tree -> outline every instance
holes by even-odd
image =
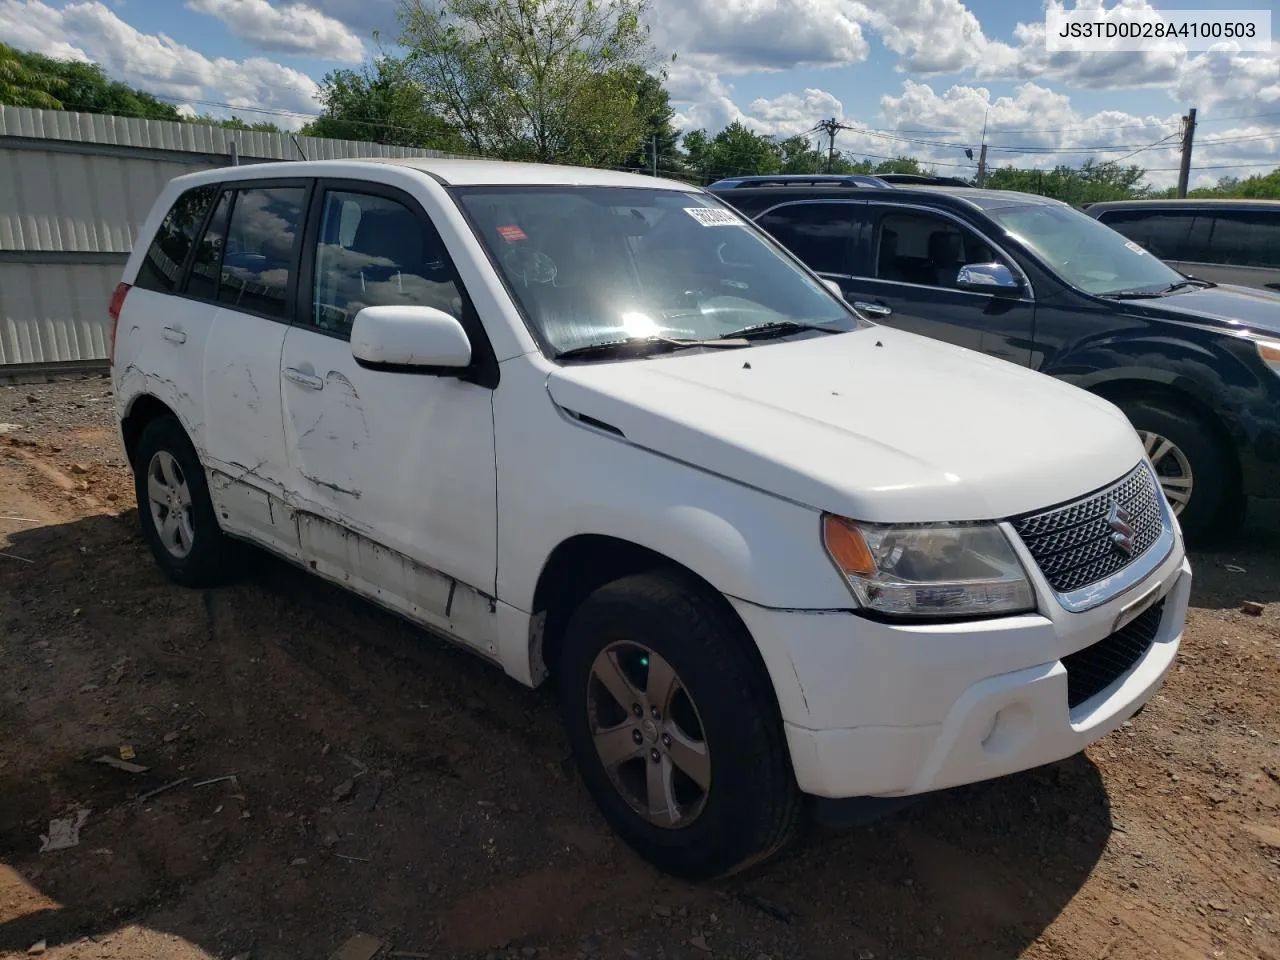
[[[704,183],[733,176],[772,174],[780,172],[782,164],[782,153],[778,144],[769,136],[753,132],[739,121],[735,121],[709,139],[705,131],[697,130],[686,134],[683,142],[689,166]]]
[[[63,109],[63,104],[54,94],[61,92],[64,85],[59,77],[41,69],[30,61],[30,56],[0,42],[0,103],[14,106],[44,109]]]
[[[682,172],[684,159],[679,148],[679,134],[674,125],[675,112],[670,104],[669,94],[663,86],[661,78],[637,66],[629,66],[622,71],[632,86],[636,100],[635,108],[643,123],[642,140],[635,152],[622,165],[650,170],[653,160],[651,151],[656,150],[660,174]]]
[[[787,174],[811,174],[825,172],[826,155],[815,147],[811,139],[804,135],[795,135],[777,142],[780,159],[780,172]]]
[[[465,146],[456,129],[428,108],[421,88],[406,75],[404,61],[387,55],[381,55],[358,69],[343,69],[330,72],[321,80],[319,97],[324,108],[321,116],[304,126],[300,132],[308,136],[364,141],[410,147],[459,151]]]
[[[457,128],[472,151],[508,158],[618,166],[637,151],[645,135],[647,119],[639,107],[640,97],[631,68],[652,66],[653,54],[643,17],[649,0],[400,0],[401,44],[408,51],[405,73],[421,87],[427,108]]]
[[[1021,169],[1010,166],[997,169],[988,176],[986,185],[993,189],[1003,189],[1040,194],[1074,204],[1147,196],[1149,192],[1144,183],[1145,169],[1134,165],[1123,167],[1114,162],[1097,162],[1090,157],[1078,169],[1059,165],[1050,170]]]
[[[234,115],[229,118],[219,119],[207,114],[192,118],[190,122],[215,126],[221,128],[252,132],[281,133],[286,132],[273,122],[265,121],[246,121]]]

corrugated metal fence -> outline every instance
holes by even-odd
[[[440,152],[360,142],[230,130],[204,125],[0,106],[0,367],[102,360],[107,357],[108,322],[105,307],[135,238],[154,200],[168,180],[183,173],[229,165],[234,142],[242,164],[275,160],[443,156]]]

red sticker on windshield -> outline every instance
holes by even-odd
[[[497,231],[507,242],[526,241],[527,237],[523,230],[517,225],[505,225],[497,227]]]

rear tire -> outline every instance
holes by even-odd
[[[1202,417],[1179,406],[1155,400],[1140,399],[1120,402],[1120,406],[1142,438],[1188,542],[1196,544],[1208,543],[1234,534],[1243,522],[1245,501],[1229,450],[1219,437],[1214,425]]]
[[[184,586],[196,588],[218,585],[228,580],[235,571],[240,550],[238,543],[225,535],[219,527],[209,493],[205,472],[196,452],[180,422],[174,416],[162,416],[148,423],[140,436],[135,458],[135,489],[142,532],[158,564],[173,581]]]
[[[564,637],[558,672],[562,708],[570,744],[585,785],[613,830],[643,858],[667,873],[690,880],[705,880],[737,872],[777,855],[794,835],[800,820],[801,800],[794,778],[773,688],[749,646],[754,642],[721,601],[675,570],[630,576],[598,588],[572,615]]]

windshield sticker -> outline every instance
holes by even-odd
[[[1124,245],[1140,255],[1146,255],[1147,251],[1139,244],[1133,241],[1127,241]]]
[[[703,226],[741,225],[741,219],[734,214],[726,210],[709,207],[692,207],[684,208],[686,212]]]
[[[527,236],[521,228],[516,225],[503,225],[496,228],[500,236],[508,242],[516,242],[526,240]]]

